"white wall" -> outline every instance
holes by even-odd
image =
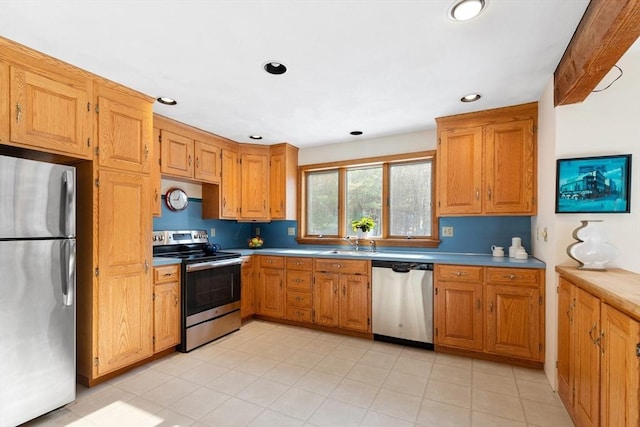
[[[435,129],[423,131],[376,138],[364,139],[358,138],[348,142],[303,148],[300,148],[298,159],[299,165],[313,164],[362,158],[405,153],[429,150],[435,150],[437,145],[437,134]]]
[[[605,91],[591,94],[583,103],[553,108],[553,77],[539,102],[538,160],[538,216],[532,219],[533,255],[546,263],[546,333],[545,372],[552,386],[557,387],[555,363],[557,359],[557,281],[555,266],[561,264],[578,265],[566,255],[566,248],[575,241],[572,237],[572,231],[579,226],[582,219],[602,219],[608,232],[609,241],[619,252],[618,257],[607,265],[640,273],[640,260],[638,244],[640,238],[640,124],[640,49],[633,47],[618,63],[625,75]],[[631,214],[555,214],[555,163],[557,158],[620,154],[632,153]],[[610,82],[616,72],[611,72],[602,82]],[[541,232],[547,227],[548,239],[544,240]]]

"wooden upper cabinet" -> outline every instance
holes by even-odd
[[[163,174],[188,178],[192,178],[194,169],[194,140],[189,138],[169,131],[162,128],[160,132],[161,150],[161,173]]]
[[[220,183],[221,177],[221,147],[217,145],[199,140],[195,140],[194,143],[194,167],[194,177],[196,180],[214,183]]]
[[[269,169],[269,197],[270,215],[271,219],[279,219],[296,220],[297,182],[298,148],[288,144],[284,143],[270,146]]]
[[[240,205],[240,219],[253,220],[265,220],[269,219],[268,196],[269,186],[268,147],[264,146],[252,146],[251,148],[247,147],[242,148],[240,154],[240,163],[241,173],[240,184],[241,188]]]
[[[482,138],[483,132],[482,127],[473,127],[466,129],[455,129],[440,132],[437,157],[437,190],[438,194],[437,211],[439,216],[446,214],[480,214],[482,210],[481,194],[482,190]]]
[[[516,213],[533,213],[535,192],[535,150],[533,132],[533,119],[526,119],[512,122],[490,125],[486,129],[485,160],[486,201],[485,212],[489,214]]]
[[[438,125],[437,179],[436,211],[438,216],[495,215],[535,215],[537,211],[536,196],[536,145],[537,103],[533,103],[435,119]]]
[[[98,91],[98,162],[99,166],[125,171],[149,174],[151,170],[153,142],[153,124],[152,101],[113,89],[104,85],[100,85]]]
[[[10,94],[9,111],[10,141],[5,141],[14,145],[87,159],[91,159],[93,155],[92,132],[92,81],[88,77],[60,75],[49,72],[30,69],[11,65],[10,70]],[[6,73],[7,68],[6,64],[0,64]]]
[[[161,157],[160,130],[154,127],[153,130],[152,156],[151,173],[151,182],[152,192],[151,211],[154,216],[161,216],[162,211],[161,186],[161,174],[160,167],[161,169],[160,161]]]
[[[221,150],[224,143],[213,135],[195,128],[159,115],[154,115],[154,126],[160,129],[161,153],[161,175],[206,183],[218,184],[221,180]]]

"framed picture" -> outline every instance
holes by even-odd
[[[631,154],[619,155],[563,159],[557,159],[556,190],[556,213],[630,213]]]

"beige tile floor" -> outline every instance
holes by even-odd
[[[551,389],[542,371],[448,355],[417,349],[254,320],[231,335],[186,354],[173,354],[90,389],[79,386],[77,401],[27,424],[31,426],[119,427],[236,426],[438,426],[573,426],[572,422],[558,397]]]

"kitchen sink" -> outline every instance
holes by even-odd
[[[318,253],[321,255],[339,255],[360,256],[366,256],[372,254],[371,252],[366,251],[344,250],[330,250],[328,251],[323,251]]]
[[[319,252],[318,250],[300,249],[285,249],[277,251],[283,254],[290,254],[309,255],[318,254]]]

